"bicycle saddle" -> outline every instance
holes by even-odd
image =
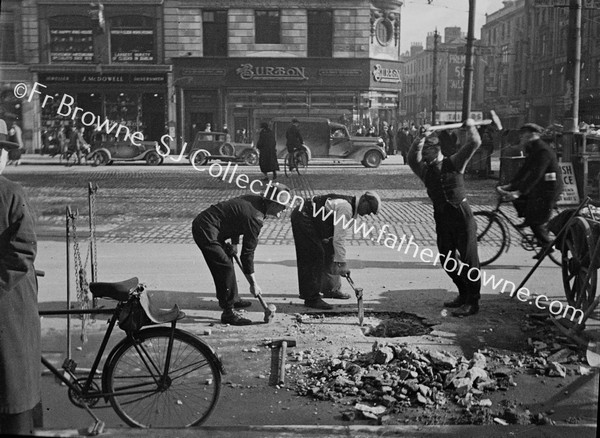
[[[139,281],[137,277],[135,277],[119,282],[91,282],[89,285],[90,290],[95,298],[110,298],[119,301],[127,301],[129,297],[129,293],[139,285]]]

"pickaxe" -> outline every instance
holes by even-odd
[[[268,323],[272,321],[275,315],[276,311],[276,306],[272,304],[268,305],[265,301],[260,292],[259,292],[254,296],[257,298],[264,310],[264,323]],[[242,271],[243,271],[242,265],[238,255],[234,253],[232,256]]]
[[[362,328],[364,316],[363,289],[355,287],[354,283],[349,274],[348,273],[345,277],[354,291],[356,295],[358,308],[358,314],[359,324]]]
[[[495,125],[498,130],[502,130],[503,129],[501,121],[497,114],[492,109],[491,114],[491,119],[486,119],[478,121],[475,121],[474,126],[492,125],[491,124]],[[444,130],[457,129],[463,127],[464,123],[456,123],[441,125],[430,126],[426,131],[435,131]]]

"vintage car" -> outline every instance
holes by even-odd
[[[141,141],[139,146],[135,144],[130,140],[107,140],[94,145],[91,149],[86,158],[87,160],[95,165],[109,165],[116,161],[145,161],[147,165],[159,165],[163,163],[164,159],[157,151],[158,142],[154,141]]]
[[[362,163],[366,168],[377,168],[387,156],[384,148],[385,144],[381,138],[373,137],[355,137],[350,135],[346,126],[341,124],[332,122],[328,118],[314,117],[297,117],[299,124],[299,129],[304,141],[304,145],[308,155],[309,161],[313,159],[332,159],[336,161],[354,161]],[[272,122],[277,144],[276,148],[278,157],[283,158],[287,154],[286,141],[286,132],[291,123],[291,117],[278,117],[271,120]]]
[[[216,160],[238,162],[248,165],[256,165],[258,162],[258,151],[254,148],[252,144],[242,143],[236,143],[228,140],[226,133],[220,132],[209,132],[201,131],[196,134],[189,153],[188,158],[191,163],[197,166],[206,164],[209,160]]]

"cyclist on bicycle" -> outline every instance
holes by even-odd
[[[301,149],[303,145],[303,138],[300,132],[298,127],[299,123],[298,119],[293,118],[289,127],[286,132],[286,145],[288,153],[288,167],[290,171],[296,168],[296,164],[293,158],[294,154],[297,150]]]
[[[547,226],[552,211],[562,191],[563,186],[559,167],[555,153],[540,137],[544,128],[529,122],[520,128],[520,143],[523,147],[527,157],[522,167],[508,185],[498,187],[498,192],[505,196],[506,200],[512,200],[519,217],[525,217],[524,222],[518,226],[521,228],[529,226],[545,251],[551,243]],[[544,252],[541,251],[533,257],[538,260]],[[552,252],[551,248],[547,251]]]

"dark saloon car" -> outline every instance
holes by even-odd
[[[87,160],[96,165],[107,165],[111,164],[115,161],[145,161],[147,165],[159,165],[163,163],[164,159],[157,151],[158,143],[155,141],[139,141],[139,146],[135,144],[130,140],[116,140],[112,141],[108,140],[99,143],[93,146],[91,151],[87,156]]]
[[[227,134],[222,132],[209,132],[201,131],[196,134],[188,156],[189,162],[196,166],[205,164],[211,160],[215,160],[239,162],[248,165],[254,165],[258,163],[258,151],[254,148],[252,144],[242,143],[238,143],[230,141]]]

